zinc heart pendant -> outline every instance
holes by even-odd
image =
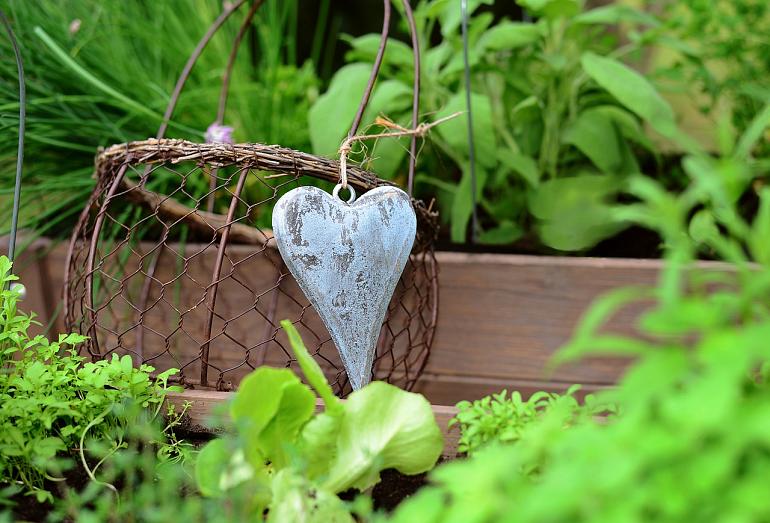
[[[370,381],[377,340],[390,300],[407,261],[415,239],[416,219],[409,195],[396,187],[378,187],[356,199],[354,190],[349,185],[350,197],[347,202],[340,199],[338,194],[343,184],[338,184],[331,195],[317,187],[301,187],[291,190],[277,201],[272,216],[273,230],[279,251],[290,272],[323,321],[338,350],[353,389],[358,390]]]

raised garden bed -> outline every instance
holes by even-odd
[[[552,355],[570,336],[581,314],[592,300],[608,290],[625,285],[646,285],[654,282],[663,263],[656,260],[549,257],[523,255],[440,252],[436,256],[439,266],[439,313],[435,339],[426,367],[414,390],[423,393],[436,405],[451,405],[463,399],[475,399],[502,389],[519,390],[526,396],[536,390],[562,391],[572,384],[580,383],[587,392],[607,387],[615,382],[625,367],[625,362],[617,359],[596,358],[550,370],[547,365]],[[64,328],[61,315],[54,317],[60,307],[66,245],[40,240],[17,261],[17,268],[28,291],[24,308],[41,311],[39,321],[45,325],[52,321],[52,328],[61,332]],[[640,307],[620,311],[610,322],[611,328],[621,332],[631,332]],[[236,310],[244,307],[236,293],[220,304]],[[249,247],[232,246],[235,252],[247,253]],[[719,265],[706,262],[705,267]]]

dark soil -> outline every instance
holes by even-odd
[[[411,496],[427,483],[426,473],[411,476],[407,476],[393,469],[389,469],[381,472],[381,477],[382,481],[373,488],[372,495],[374,503],[374,508],[390,512],[396,508],[400,503]]]
[[[34,496],[21,493],[14,496],[9,500],[14,504],[13,513],[14,521],[19,522],[43,522],[54,507],[49,502],[39,503]],[[79,457],[73,456],[71,459],[76,460],[74,466],[63,475],[66,477],[66,487],[60,482],[46,481],[44,488],[50,492],[55,497],[61,496],[66,488],[78,491],[82,490],[87,484],[89,480],[88,476],[83,468],[80,464]],[[92,461],[91,466],[96,464]]]

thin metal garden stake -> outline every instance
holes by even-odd
[[[19,131],[15,183],[11,223],[8,252],[8,257],[12,263],[15,257],[15,251],[20,201],[21,181],[23,161],[24,140],[26,111],[26,95],[23,66],[21,54],[13,31],[9,21],[4,12],[0,9],[0,16],[13,48],[16,60],[17,66],[19,85]]]
[[[469,154],[472,201],[472,221],[471,242],[475,243],[478,230],[476,169],[475,160],[475,148],[473,126],[471,94],[471,85],[468,43],[468,13],[467,0],[461,0],[461,19],[463,50],[465,95],[466,99]]]

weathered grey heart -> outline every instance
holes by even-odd
[[[354,191],[347,203],[338,198],[339,184],[332,195],[316,187],[302,187],[294,189],[279,199],[273,210],[272,225],[278,248],[288,268],[320,316],[337,347],[353,388],[358,390],[370,381],[376,345],[389,302],[410,254],[416,231],[416,218],[409,196],[396,187],[377,187],[356,200]]]

